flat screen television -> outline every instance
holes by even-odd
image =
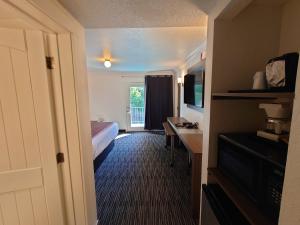
[[[194,74],[188,74],[184,76],[184,103],[194,107],[199,108],[199,109],[204,107],[204,71],[200,71],[202,72],[192,73]]]

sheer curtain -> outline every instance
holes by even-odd
[[[162,130],[162,123],[166,121],[168,117],[173,116],[173,76],[157,76],[147,75],[145,78],[146,93],[145,116],[145,129],[152,130]]]

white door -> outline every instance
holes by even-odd
[[[132,131],[139,131],[144,130],[145,116],[145,94],[144,83],[130,83],[128,89],[128,95],[127,114],[127,130]]]
[[[44,46],[43,33],[39,31],[28,31],[13,29],[0,28],[0,225],[63,225],[64,223],[62,203],[58,175],[58,167],[56,161],[56,155],[54,129],[49,86],[45,57],[45,50]]]

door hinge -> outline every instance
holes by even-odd
[[[64,153],[57,153],[56,157],[57,163],[57,164],[64,163]]]
[[[47,69],[51,69],[50,70],[54,69],[54,57],[52,57],[46,56],[46,61]]]

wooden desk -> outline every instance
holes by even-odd
[[[198,129],[189,129],[180,127],[176,127],[176,124],[186,122],[188,122],[185,118],[181,117],[168,117],[167,120],[168,122],[176,133],[177,133],[178,136],[185,134],[195,134],[202,135],[202,131]],[[199,140],[197,140],[198,144],[202,143],[201,139],[199,142]],[[201,148],[202,150],[202,147]]]
[[[170,125],[174,131],[190,153],[191,154],[192,164],[192,194],[191,198],[192,204],[193,217],[197,220],[199,219],[200,205],[201,178],[202,156],[202,141],[203,137],[202,132],[198,129],[188,129],[184,128],[176,127],[176,124],[179,123],[188,122],[187,120],[181,117],[169,117],[167,120]]]

